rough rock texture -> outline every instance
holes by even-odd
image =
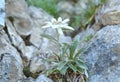
[[[91,41],[87,49],[83,54],[85,58],[88,63],[87,64],[89,68],[89,70],[90,82],[119,82],[120,80],[120,34],[120,21],[119,17],[120,5],[119,0],[108,0],[108,1],[102,8],[98,13],[95,18],[96,18],[94,26],[96,29],[103,28],[97,32],[94,37]]]
[[[77,35],[76,35],[74,39],[78,39],[80,43],[79,46],[79,48],[86,48],[88,46],[88,42],[90,42],[90,41],[95,34],[96,33],[94,29],[90,28],[87,28],[85,31],[81,32]],[[89,39],[88,40],[88,38],[89,38]]]
[[[120,1],[118,0],[113,0],[115,1],[111,0],[108,0],[108,3],[104,6],[102,11],[100,12],[102,13],[101,16],[101,21],[103,25],[107,25],[120,24]]]
[[[42,28],[43,25],[45,25],[45,22],[50,21],[53,17],[48,14],[43,10],[39,8],[39,9],[35,7],[31,6],[29,8],[29,12],[34,24],[33,28],[34,28],[32,31],[30,38],[30,41],[35,47],[40,48],[41,44],[42,40],[41,42],[42,38],[41,40],[42,37],[40,35],[46,31],[43,29]]]
[[[13,46],[12,45],[8,37],[8,36],[4,30],[2,29],[0,29],[0,78],[0,82],[17,82],[19,79],[24,78],[23,72],[22,71],[23,69],[22,60],[19,53],[15,47]],[[5,2],[6,1],[2,0],[0,2],[0,11],[1,9],[0,14],[0,28],[2,27],[2,28],[6,25],[4,25],[5,21],[5,12],[4,14],[5,6]]]
[[[11,47],[11,44],[7,36],[3,30],[1,31],[0,32],[0,75],[1,79],[0,77],[0,82],[15,82],[20,79],[24,77],[22,76],[24,76],[22,71],[23,69],[22,60],[19,53],[18,52],[12,45]]]
[[[58,4],[58,8],[60,12],[60,17],[65,18],[71,18],[71,17],[74,13],[74,3],[70,1],[69,2],[67,1],[60,1]]]
[[[107,26],[103,28],[103,29],[96,33],[96,34],[92,40],[92,41],[88,47],[87,51],[83,54],[85,54],[85,59],[86,59],[88,63],[87,63],[89,68],[90,80],[90,82],[118,82],[115,80],[118,80],[120,76],[120,49],[119,51],[120,47],[120,25],[110,25],[112,26]]]
[[[29,15],[28,8],[26,3],[25,0],[16,0],[18,1],[14,0],[6,0],[6,17],[10,19],[14,26],[16,30],[20,35],[24,35],[25,36],[30,34],[32,30],[32,21]]]
[[[115,1],[111,0],[109,0],[106,2],[107,3],[103,5],[102,8],[99,9],[99,11],[95,17],[95,25],[94,23],[93,27],[95,30],[99,30],[101,28],[103,27],[101,26],[112,25],[120,24],[120,1],[118,0],[113,0]]]
[[[56,45],[44,38],[39,35],[45,33],[51,35],[54,37],[56,37],[54,30],[50,28],[45,29],[41,28],[45,23],[46,22],[52,19],[53,17],[46,13],[44,10],[33,7],[32,6],[28,7],[26,2],[24,1],[26,0],[6,0],[6,2],[3,1],[5,0],[1,0],[0,3],[0,82],[41,82],[45,81],[46,82],[52,82],[51,80],[44,75],[39,74],[38,78],[34,79],[30,77],[28,78],[23,74],[23,70],[24,66],[29,66],[31,72],[34,73],[42,71],[46,69],[48,69],[52,66],[48,63],[50,62],[46,63],[42,62],[42,58],[53,58],[56,56],[51,56],[52,51],[59,51],[59,50]],[[119,15],[119,11],[120,11],[119,7],[120,5],[119,0],[108,0],[108,2],[102,9],[96,17],[95,24],[99,24],[106,25],[104,28],[97,32],[93,39],[91,41],[89,45],[85,43],[81,44],[80,48],[86,45],[88,47],[86,51],[84,53],[85,58],[88,63],[90,78],[90,82],[119,82],[120,80],[120,49],[120,35],[119,37],[120,31],[120,25],[114,25],[116,24],[120,24]],[[80,2],[75,5],[72,4],[74,3],[64,3],[62,2],[58,4],[58,6],[61,4],[67,4],[61,6],[61,12],[69,13],[70,16],[74,13],[78,14],[79,9],[78,6],[81,5],[80,10],[81,9],[86,9],[85,5],[87,0],[81,0],[85,3],[81,6],[82,3]],[[94,35],[94,30],[90,28],[83,32],[81,33],[77,36],[75,36],[81,40],[79,41],[81,41],[85,40],[83,36],[87,37],[90,33]],[[70,42],[72,38],[65,36],[60,36],[60,42]],[[5,3],[6,5],[6,19],[5,16]],[[73,10],[73,5],[77,9]],[[98,1],[100,0],[95,0],[97,5]],[[67,10],[63,10],[67,8]]]
[[[0,5],[0,30],[6,25],[4,24],[5,22],[5,0],[1,0]]]

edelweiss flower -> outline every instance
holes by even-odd
[[[60,16],[57,21],[54,17],[50,22],[46,22],[46,25],[41,28],[46,28],[50,27],[54,29],[57,29],[58,31],[58,33],[62,35],[63,33],[62,29],[74,30],[72,27],[68,26],[69,19],[62,20],[62,18]]]

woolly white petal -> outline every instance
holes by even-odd
[[[62,18],[60,16],[58,19],[58,22],[62,22]]]
[[[67,23],[71,20],[68,19],[66,19],[61,22],[63,23]]]
[[[57,21],[54,17],[51,21],[51,23],[55,23]]]
[[[74,28],[73,28],[69,26],[64,26],[61,28],[70,29],[68,30],[73,30],[74,32]]]

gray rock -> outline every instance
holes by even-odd
[[[120,1],[118,0],[116,0],[112,1],[114,0],[108,0],[107,2],[102,8],[99,12],[97,16],[96,15],[96,20],[99,24],[99,22],[103,25],[107,25],[120,24]]]
[[[89,42],[90,42],[91,39],[92,39],[92,36],[94,36],[96,32],[95,33],[95,29],[94,31],[93,29],[88,27],[85,31],[81,32],[77,35],[76,35],[74,39],[80,40],[79,41],[79,46],[78,46],[80,50],[80,48],[84,48],[88,46],[88,42]],[[88,39],[90,40],[88,41],[87,40],[88,36],[89,37],[91,37],[91,38]]]
[[[26,0],[16,0],[18,1],[14,0],[6,0],[6,17],[8,17],[10,19],[14,26],[16,30],[20,35],[24,35],[25,36],[31,34],[32,30],[33,25],[32,27],[32,21],[29,15],[27,4],[25,1]]]
[[[31,59],[31,58],[35,56],[34,53],[38,51],[37,50],[34,46],[25,46],[25,50],[24,57],[27,59],[25,60],[29,62]]]
[[[53,81],[44,75],[39,75],[35,82],[53,82]]]
[[[5,25],[4,26],[5,23],[5,0],[1,0],[0,3],[0,31]]]
[[[71,18],[72,14],[73,16],[74,10],[74,3],[70,1],[60,1],[58,4],[58,9],[60,12],[60,17],[65,18]]]
[[[22,70],[23,70],[22,60],[19,53],[17,51],[14,47],[12,47],[8,38],[4,31],[0,31],[0,82],[15,82],[20,79],[24,77]]]
[[[45,62],[43,62],[41,57],[37,56],[35,56],[35,57],[31,59],[30,68],[30,72],[34,73],[42,71],[46,69]]]
[[[120,80],[117,78],[120,78],[120,25],[110,25],[112,26],[107,26],[102,29],[103,30],[98,31],[92,40],[84,54],[84,56],[87,62],[87,64],[89,68],[89,70],[90,82],[120,82],[116,80]]]
[[[12,45],[13,45],[19,50],[20,50],[23,55],[25,54],[25,44],[23,40],[18,34],[15,29],[10,20],[6,18],[6,23],[8,34],[10,38]]]
[[[34,82],[36,81],[32,78],[30,77],[28,78],[24,78],[17,81],[15,82]]]
[[[30,41],[35,47],[40,48],[41,44],[41,38],[43,37],[39,36],[43,33],[44,33],[44,29],[40,28],[44,25],[45,25],[46,22],[51,20],[53,17],[48,14],[43,10],[41,8],[37,8],[32,6],[29,7],[29,12],[31,17],[33,21],[34,26],[33,24],[33,26],[34,30],[33,28],[32,33],[30,37]]]

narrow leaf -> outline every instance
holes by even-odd
[[[81,48],[80,51],[79,49],[74,58],[77,58],[81,53],[82,52],[86,49],[85,48]]]
[[[60,70],[68,63],[65,61],[61,61],[58,65],[57,69]]]
[[[78,61],[76,61],[76,64],[81,68],[87,70],[88,69],[86,65],[82,62]]]
[[[69,66],[64,66],[60,71],[61,74],[64,75],[66,74],[68,67]]]
[[[47,38],[47,39],[52,41],[58,44],[58,41],[53,37],[49,35],[45,34],[41,34],[42,37]]]
[[[77,70],[76,66],[75,66],[70,63],[68,65],[70,68],[71,69],[75,72],[77,72]]]
[[[79,43],[77,40],[74,40],[70,47],[70,58],[73,58],[75,51],[76,50]]]

